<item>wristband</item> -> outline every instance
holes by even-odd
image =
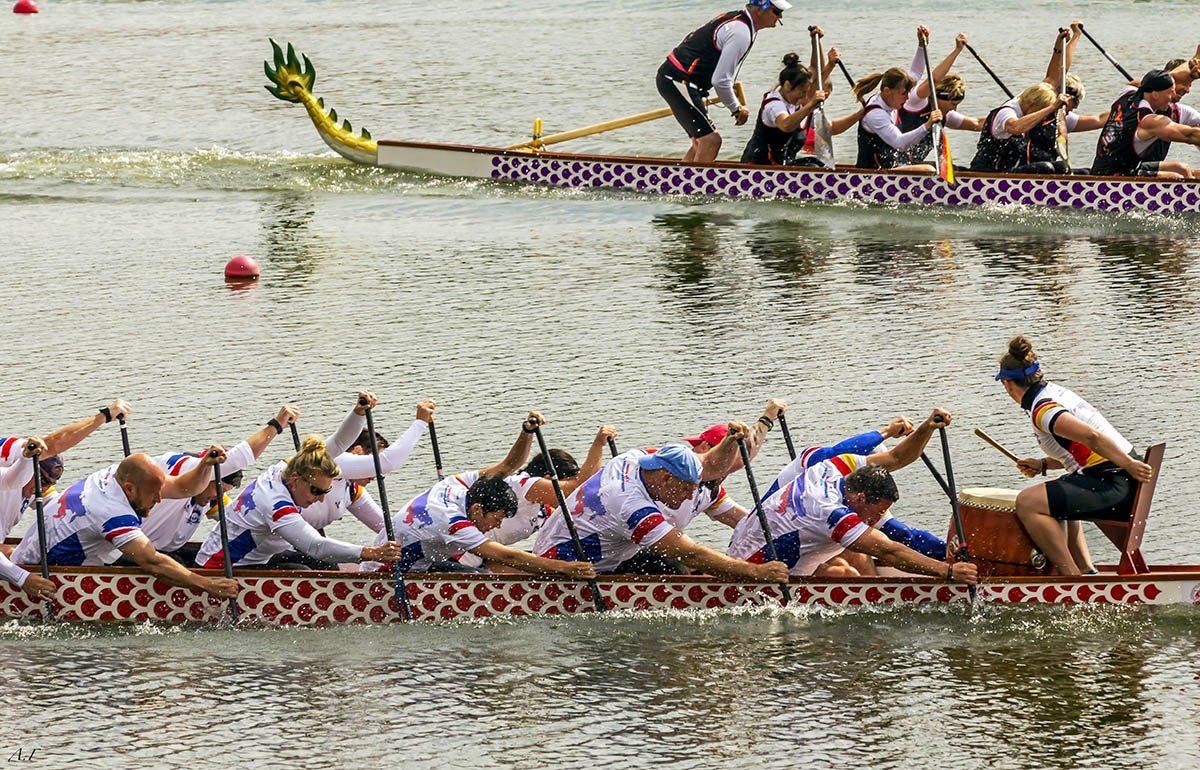
[[[105,422],[108,423],[112,421],[113,417],[109,407],[106,406],[98,408],[98,412],[105,418]]]
[[[772,419],[765,415],[759,417],[757,421],[765,426],[768,431],[772,430],[775,424],[775,423]]]
[[[281,435],[283,431],[283,427],[279,421],[275,418],[271,418],[266,424],[276,429],[277,435]]]

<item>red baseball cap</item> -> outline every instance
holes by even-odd
[[[728,433],[728,429],[727,425],[722,424],[710,427],[695,437],[685,437],[685,440],[694,448],[704,441],[712,446],[720,444],[726,437]]]

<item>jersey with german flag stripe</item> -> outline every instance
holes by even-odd
[[[141,520],[129,503],[124,491],[114,478],[118,466],[114,464],[74,484],[58,497],[57,504],[45,509],[48,559],[48,564],[70,566],[97,566],[103,564],[102,557],[112,549],[118,548],[144,536],[140,528]],[[17,563],[32,564],[40,562],[40,551],[36,527],[31,527],[14,553],[12,560]]]
[[[1096,408],[1073,392],[1054,383],[1046,382],[1039,386],[1031,387],[1023,397],[1022,406],[1031,416],[1035,435],[1040,446],[1047,456],[1059,461],[1068,472],[1073,473],[1104,463],[1109,459],[1094,452],[1085,445],[1056,435],[1054,431],[1056,422],[1065,414],[1069,414],[1113,440],[1127,454],[1133,446],[1112,426]]]
[[[814,464],[763,502],[763,508],[769,522],[777,557],[788,565],[791,575],[811,576],[819,566],[852,545],[869,530],[869,525],[844,503],[844,477],[867,464],[867,455],[842,454]],[[734,530],[728,552],[731,557],[755,563],[767,562],[766,543],[760,523],[755,515],[743,519]]]
[[[555,511],[540,531],[533,551],[544,557],[567,561],[592,561],[598,572],[610,572],[643,549],[655,544],[673,530],[670,513],[665,506],[652,499],[641,478],[639,460],[649,453],[642,450],[631,450],[609,461],[602,470],[577,488],[567,500],[567,507],[571,511],[584,551],[583,555],[577,553],[561,511]]]
[[[400,566],[402,571],[426,571],[436,563],[449,561],[485,543],[488,539],[467,516],[467,497],[470,487],[479,477],[478,470],[447,478],[416,497],[392,517],[394,533],[403,550]],[[386,540],[386,532],[380,532],[374,543],[381,546]],[[363,562],[363,570],[378,568],[379,564]]]

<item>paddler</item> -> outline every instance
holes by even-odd
[[[1046,380],[1044,370],[1029,340],[1019,335],[1010,341],[1007,352],[1000,358],[1000,370],[995,379],[1001,382],[1006,392],[1031,417],[1034,434],[1045,456],[1021,460],[1017,466],[1026,477],[1045,475],[1048,470],[1067,470],[1066,474],[1021,491],[1016,499],[1016,514],[1032,539],[1063,576],[1095,571],[1082,532],[1081,520],[1128,521],[1138,482],[1151,480],[1153,469],[1131,453],[1133,445],[1116,430],[1096,408],[1071,391]]]
[[[274,555],[291,549],[330,564],[373,560],[387,561],[400,557],[400,545],[394,542],[365,547],[323,536],[303,518],[302,510],[321,501],[332,492],[341,471],[335,459],[361,435],[367,409],[377,405],[374,395],[365,391],[358,394],[353,409],[335,433],[327,440],[317,435],[306,436],[293,456],[272,466],[245,488],[227,514],[230,557],[236,568],[264,567]],[[202,545],[196,558],[196,566],[219,570],[225,563],[219,531],[214,529]]]
[[[1113,103],[1108,121],[1099,138],[1092,173],[1096,175],[1154,177],[1165,179],[1195,178],[1194,170],[1186,163],[1165,160],[1172,143],[1177,142],[1200,146],[1200,128],[1183,124],[1176,81],[1170,73],[1162,70],[1152,70]]]
[[[585,553],[577,554],[561,510],[555,511],[540,532],[533,551],[550,559],[572,561],[581,558],[593,563],[598,573],[614,573],[641,551],[647,550],[679,562],[694,572],[733,577],[758,582],[785,582],[786,566],[780,563],[754,564],[742,563],[694,541],[672,524],[671,514],[690,501],[702,481],[723,476],[728,470],[738,449],[736,440],[749,438],[749,428],[740,422],[730,422],[726,438],[702,459],[689,447],[672,443],[652,453],[634,449],[608,461],[601,472],[580,486],[567,501]]]
[[[928,41],[929,30],[923,26],[918,28],[918,49],[909,70],[910,77],[918,83],[898,113],[900,131],[906,132],[914,130],[925,124],[931,111],[931,80],[935,87],[932,92],[936,97],[936,107],[943,115],[945,128],[977,132],[982,128],[983,119],[962,114],[959,109],[966,95],[966,82],[960,75],[950,71],[957,59],[968,43],[967,35],[961,33],[956,36],[954,49],[944,60],[935,67],[931,78],[925,78],[925,56],[919,45],[921,40]],[[927,134],[918,143],[907,151],[906,163],[925,163],[933,149],[932,134]]]
[[[504,460],[491,467],[450,477],[440,482],[411,501],[393,516],[394,532],[404,547],[400,567],[402,571],[457,572],[486,571],[460,562],[464,554],[472,554],[485,564],[496,564],[532,574],[555,574],[578,579],[590,579],[596,575],[593,566],[585,561],[557,561],[536,556],[489,539],[487,534],[518,514],[518,498],[507,478],[528,454],[533,433],[545,421],[539,413],[532,411],[522,424],[522,433]],[[377,568],[380,564],[363,564],[364,569]]]
[[[739,102],[733,87],[737,74],[759,31],[781,24],[782,14],[792,6],[787,0],[750,0],[744,9],[723,13],[690,34],[671,52],[656,74],[656,86],[677,120],[691,138],[691,145],[682,160],[699,163],[715,161],[721,148],[722,139],[708,113],[705,99],[713,89],[738,126],[744,125],[749,120],[749,111]]]
[[[42,598],[53,592],[53,583],[31,574],[8,559],[14,548],[4,544],[4,540],[17,526],[26,510],[34,509],[34,448],[39,458],[36,466],[41,477],[43,498],[48,500],[54,493],[54,486],[62,474],[64,467],[61,455],[77,445],[101,426],[118,418],[123,419],[129,416],[131,408],[127,402],[118,399],[89,417],[78,420],[56,430],[42,438],[34,437],[23,439],[16,437],[0,438],[0,577],[9,580],[31,596]]]
[[[779,488],[763,502],[777,553],[795,576],[848,577],[874,574],[874,561],[910,572],[974,583],[976,574],[973,565],[945,563],[945,543],[931,534],[907,527],[890,515],[889,509],[900,497],[891,473],[918,460],[936,427],[950,424],[952,416],[939,407],[892,450],[879,448],[870,454],[840,454],[820,459],[805,452],[798,457],[800,474],[781,473]],[[766,558],[765,538],[757,521],[747,518],[736,528],[728,550],[731,556],[757,564]],[[884,435],[876,432],[851,439],[864,448]],[[893,540],[884,529],[890,527],[899,540]],[[906,429],[902,422],[893,429],[900,433]]]
[[[1026,89],[1016,97],[995,108],[983,121],[976,153],[971,164],[971,171],[1000,173],[1067,174],[1073,171],[1062,158],[1058,145],[1060,128],[1058,122],[1059,111],[1065,111],[1067,134],[1097,130],[1104,126],[1109,116],[1108,112],[1092,115],[1076,114],[1085,97],[1083,82],[1069,71],[1074,59],[1074,52],[1082,33],[1082,22],[1075,21],[1058,34],[1046,74],[1042,81]],[[1067,73],[1065,85],[1061,82],[1064,69]]]
[[[230,598],[237,594],[235,581],[197,575],[153,547],[140,528],[141,520],[163,499],[187,499],[199,493],[212,477],[212,465],[226,459],[225,449],[214,444],[189,472],[169,478],[150,456],[140,453],[132,454],[120,463],[97,471],[64,492],[48,514],[46,525],[47,563],[57,566],[96,566],[111,548],[116,548],[153,576],[175,585],[194,589],[219,598]],[[31,565],[41,562],[37,528],[31,528],[13,554],[13,561]]]
[[[931,110],[923,123],[905,131],[900,128],[900,110],[909,100],[916,83],[915,78],[905,69],[894,67],[882,73],[874,73],[856,81],[852,93],[861,102],[865,101],[864,113],[858,127],[858,154],[855,167],[867,169],[891,169],[935,173],[934,166],[924,163],[908,164],[909,153],[930,135],[933,125],[944,117],[940,109]],[[866,100],[878,87],[879,93]],[[921,26],[919,33],[926,30]]]

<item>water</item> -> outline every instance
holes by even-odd
[[[9,127],[0,143],[0,299],[10,330],[0,352],[2,433],[45,433],[118,396],[134,402],[133,444],[155,452],[241,439],[289,400],[301,405],[306,430],[331,431],[361,386],[378,392],[380,428],[399,434],[419,397],[439,400],[439,435],[448,468],[478,468],[500,459],[531,406],[547,413],[549,441],[582,454],[599,423],[618,426],[621,446],[652,446],[735,416],[751,421],[771,396],[788,397],[798,443],[823,442],[944,404],[960,421],[951,438],[959,486],[1020,486],[1009,465],[969,434],[977,425],[1025,455],[1035,450],[1022,414],[990,379],[1009,336],[1030,333],[1055,380],[1086,394],[1138,445],[1165,439],[1169,451],[1145,550],[1150,562],[1196,562],[1191,458],[1200,447],[1196,402],[1197,223],[1004,210],[954,212],[657,198],[449,181],[352,167],[327,153],[302,112],[262,91],[266,37],[292,42],[317,65],[317,94],[375,137],[504,144],[523,139],[538,114],[553,132],[659,106],[651,78],[665,50],[717,8],[698,3],[487,2],[449,6],[284,0],[275,4],[49,2],[34,19],[0,14],[1,81]],[[1194,767],[1200,764],[1200,631],[1193,611],[1105,608],[988,608],[976,615],[943,608],[844,612],[782,611],[312,631],[1,626],[2,753],[37,748],[41,767],[440,766],[785,767],[866,764],[882,767]],[[902,14],[877,0],[787,17],[785,28],[764,33],[741,74],[751,95],[765,90],[784,51],[805,45],[806,24],[819,21],[856,74],[909,61],[913,23],[933,20],[935,58],[961,28],[1014,90],[1038,80],[1061,16],[1058,3],[911,3]],[[1177,5],[1083,2],[1071,10],[1134,73],[1193,50],[1187,26],[1144,22],[1178,17]],[[662,121],[578,142],[574,149],[629,154],[682,152],[679,129]],[[900,516],[936,531],[946,527],[947,507],[920,466],[900,472]],[[1075,69],[1090,87],[1086,110],[1099,111],[1118,86],[1113,70],[1084,42]],[[67,456],[68,479],[112,460],[120,441],[110,425]],[[433,465],[425,446],[388,483],[396,505],[431,483]],[[219,268],[238,252],[258,258],[265,278],[247,292],[226,288]],[[984,114],[1002,97],[973,62],[962,60],[971,114]],[[698,521],[691,534],[717,548],[728,539],[720,524]],[[763,476],[784,463],[776,433],[756,464]],[[723,124],[727,154],[738,154],[749,133]],[[364,543],[366,532],[344,521],[331,534]],[[956,157],[970,158],[972,137],[954,134]],[[745,483],[731,479],[731,494],[748,501]],[[284,456],[286,436],[263,460]],[[851,104],[840,87],[832,109]]]

